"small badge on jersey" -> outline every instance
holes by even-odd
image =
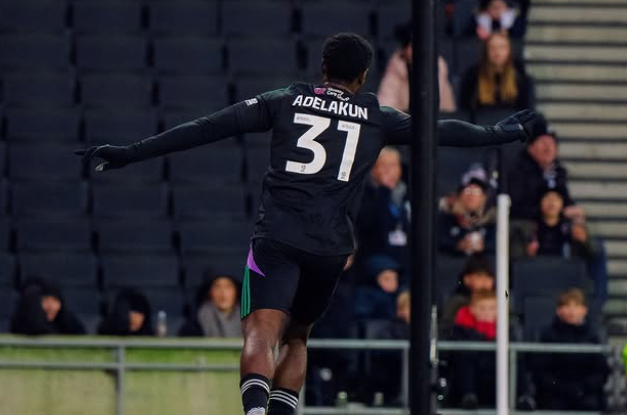
[[[391,246],[397,246],[401,247],[407,245],[408,239],[407,235],[404,231],[400,229],[397,229],[389,233],[388,241]]]
[[[248,105],[246,106],[251,106],[256,104],[258,103],[258,99],[256,98],[251,98],[253,99],[249,99],[245,100],[245,103]]]

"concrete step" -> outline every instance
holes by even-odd
[[[627,146],[616,144],[610,144],[590,142],[576,142],[568,141],[560,144],[559,151],[560,157],[566,159],[579,159],[600,161],[607,160],[614,160],[616,161],[627,160]]]
[[[623,257],[627,258],[627,240],[609,240],[605,242],[605,246],[608,256],[617,257]]]
[[[550,23],[557,22],[561,23],[568,22],[578,23],[583,22],[616,23],[623,23],[627,24],[627,9],[617,8],[602,8],[592,9],[585,7],[577,7],[576,4],[571,7],[557,6],[552,4],[534,3],[530,10],[529,21],[533,24],[541,22],[546,22]]]
[[[627,203],[623,203],[603,202],[604,201],[594,202],[585,201],[577,203],[583,207],[588,217],[593,217],[605,219],[618,218],[627,218]],[[573,178],[573,170],[569,170],[569,175]],[[626,239],[627,235],[625,235]],[[627,248],[627,241],[626,246]]]
[[[623,299],[611,298],[605,304],[603,308],[603,312],[606,316],[611,315],[625,315],[627,312],[627,300]]]
[[[608,282],[608,292],[611,292],[613,296],[627,296],[627,280],[611,280],[611,278]]]
[[[609,261],[608,259],[608,273],[611,275],[617,276],[615,275],[627,276],[627,259],[623,260],[610,259]]]
[[[624,238],[627,234],[627,222],[623,221],[599,222],[589,221],[589,225],[593,233],[598,236],[612,238]]]
[[[538,106],[539,110],[544,113],[548,119],[573,120],[588,120],[609,121],[624,122],[627,118],[627,104],[593,103],[588,104],[580,103],[540,102]]]
[[[599,100],[623,102],[627,101],[627,84],[623,85],[584,85],[573,83],[537,83],[536,88],[536,95],[538,100]]]
[[[569,176],[572,179],[623,179],[627,178],[627,163],[604,163],[600,161],[569,161],[565,159],[565,164],[568,170]]]
[[[529,60],[536,62],[546,61],[551,62],[561,61],[574,62],[614,62],[627,63],[627,48],[612,46],[605,47],[577,45],[560,45],[560,46],[536,44],[528,44],[524,50]]]
[[[564,123],[560,122],[553,122],[551,123],[560,138],[566,137],[569,139],[577,139],[593,141],[597,139],[609,140],[619,142],[627,141],[627,120],[625,120],[625,125],[615,124],[604,124],[602,125],[578,122],[576,121]]]
[[[557,82],[580,81],[590,81],[617,82],[627,82],[627,63],[621,66],[609,66],[589,64],[580,64],[576,63],[562,64],[557,65],[552,63],[531,62],[527,64],[527,71],[539,81],[553,81]]]
[[[570,24],[571,25],[558,25],[530,24],[526,38],[528,42],[540,43],[573,42],[578,42],[583,44],[590,43],[620,44],[624,45],[627,40],[624,35],[627,30],[627,21],[624,26],[613,26],[601,27]],[[627,8],[625,12],[627,15]]]

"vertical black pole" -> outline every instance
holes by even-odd
[[[431,404],[430,324],[435,256],[435,165],[437,141],[436,135],[437,111],[436,102],[438,102],[437,89],[435,31],[436,25],[435,0],[412,0],[413,41],[413,66],[411,83],[411,113],[413,121],[414,137],[411,154],[412,158],[412,253],[411,304],[410,397],[411,415],[432,415],[432,408]]]

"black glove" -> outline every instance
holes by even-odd
[[[91,161],[96,158],[100,158],[104,160],[104,162],[96,166],[95,171],[102,171],[124,167],[131,162],[130,151],[128,147],[106,145],[101,146],[95,146],[87,149],[75,150],[76,155],[82,156],[82,162],[86,165],[90,165]]]
[[[534,125],[537,119],[536,113],[530,110],[523,110],[497,123],[495,127],[498,128],[507,133],[521,133],[521,142],[525,142],[532,137],[532,133]]]

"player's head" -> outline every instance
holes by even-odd
[[[348,86],[357,90],[364,84],[368,70],[372,62],[373,56],[373,51],[371,46],[365,39],[358,35],[353,33],[339,33],[327,39],[324,44],[322,58],[322,72],[325,81],[337,82]]]

